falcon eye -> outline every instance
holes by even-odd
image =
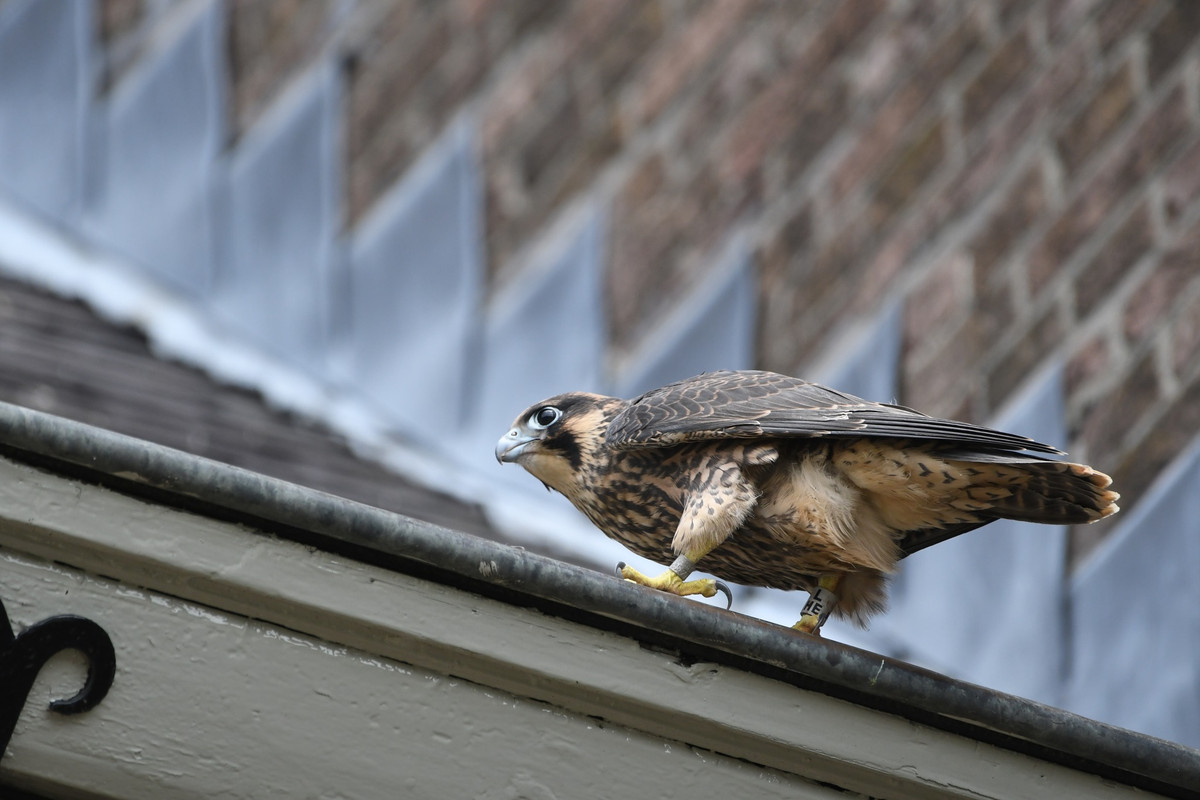
[[[544,429],[549,427],[561,418],[562,414],[561,410],[552,406],[545,406],[534,413],[530,418],[530,423],[534,428]]]

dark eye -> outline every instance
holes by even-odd
[[[539,409],[530,417],[530,422],[533,427],[541,429],[547,428],[553,424],[561,418],[562,413],[558,408],[551,406],[547,406]]]

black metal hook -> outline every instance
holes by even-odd
[[[50,709],[61,714],[75,714],[88,711],[104,699],[112,684],[115,674],[115,652],[110,638],[105,630],[92,620],[74,615],[57,615],[35,623],[18,635],[13,634],[6,610],[0,599],[0,759],[4,754],[38,672],[51,657],[60,651],[74,649],[84,654],[88,662],[88,674],[82,689],[72,697],[51,702]]]

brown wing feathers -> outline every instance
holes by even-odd
[[[607,433],[608,444],[619,449],[644,445],[666,445],[702,440],[767,436],[786,437],[879,437],[912,439],[962,444],[964,455],[975,448],[1002,453],[1026,453],[1025,459],[1038,460],[1032,453],[1060,454],[1059,450],[1028,438],[962,422],[933,418],[904,407],[871,402],[802,380],[772,373],[752,371],[722,371],[671,384],[638,397],[612,422]]]

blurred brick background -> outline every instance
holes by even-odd
[[[605,275],[612,352],[634,349],[658,318],[714,263],[713,252],[736,226],[748,231],[759,269],[758,359],[760,367],[801,374],[848,324],[900,296],[905,304],[901,402],[934,414],[985,421],[1037,365],[1055,356],[1066,363],[1071,454],[1113,474],[1129,507],[1200,425],[1200,3],[1184,0],[978,0],[844,0],[840,2],[447,0],[234,2],[228,3],[228,100],[236,138],[306,66],[335,52],[344,76],[344,222],[352,228],[457,113],[476,114],[485,185],[486,249],[492,292],[517,272],[523,248],[571,199],[598,192],[611,202]],[[166,3],[105,0],[98,15],[109,74],[116,74],[151,38]],[[1108,531],[1103,522],[1073,536],[1075,560]]]

